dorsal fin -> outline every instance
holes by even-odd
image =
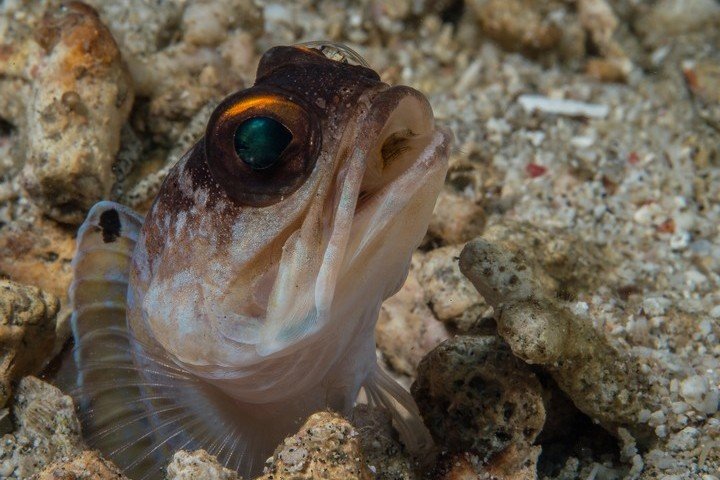
[[[73,311],[71,320],[74,342],[71,358],[66,358],[58,375],[58,381],[73,397],[77,405],[85,437],[89,444],[107,454],[125,445],[146,443],[143,436],[149,429],[141,379],[133,362],[131,338],[127,329],[126,310],[131,257],[139,236],[143,218],[130,209],[114,202],[102,201],[93,206],[78,232],[76,252],[72,264],[74,276],[68,294]],[[161,466],[158,457],[152,461],[159,465],[144,465],[143,471],[158,470]]]
[[[78,232],[77,247],[72,264],[74,274],[69,294],[73,310],[72,320],[73,332],[76,339],[80,339],[93,331],[111,326],[125,328],[125,314],[131,257],[141,229],[143,218],[128,208],[113,202],[103,201],[93,206]]]

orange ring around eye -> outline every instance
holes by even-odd
[[[260,108],[268,109],[277,106],[281,109],[295,109],[299,108],[297,105],[279,96],[268,94],[265,95],[243,99],[225,110],[220,118],[221,121],[225,121],[232,117],[240,115],[247,112],[249,109]]]
[[[219,122],[225,122],[240,117],[249,118],[255,111],[260,110],[264,113],[269,111],[275,113],[284,120],[280,123],[290,124],[285,126],[292,127],[297,122],[303,121],[304,114],[301,107],[297,104],[287,99],[275,94],[265,94],[261,96],[253,96],[248,98],[242,99],[225,110],[219,118]]]
[[[218,107],[209,120],[205,138],[205,157],[211,175],[227,194],[241,204],[256,207],[271,205],[290,194],[302,185],[313,169],[319,150],[321,139],[321,132],[316,118],[302,101],[290,98],[286,94],[261,87],[253,87],[226,98]],[[268,117],[282,124],[292,135],[290,142],[283,151],[276,167],[255,171],[237,155],[233,141],[236,130],[241,124],[254,117]]]

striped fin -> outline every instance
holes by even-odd
[[[69,295],[73,308],[72,325],[75,339],[81,339],[94,330],[110,327],[125,329],[126,323],[125,315],[131,259],[144,219],[133,211],[117,203],[104,201],[93,206],[78,233],[76,253],[72,263],[74,276]]]
[[[128,286],[132,254],[138,240],[143,218],[130,209],[114,202],[102,201],[93,206],[78,232],[76,253],[72,263],[73,275],[69,296],[73,310],[71,321],[75,346],[71,358],[63,364],[57,380],[62,386],[66,386],[76,402],[85,438],[89,444],[113,458],[118,457],[114,452],[131,445],[139,450],[127,452],[139,457],[139,453],[147,448],[152,441],[146,434],[150,422],[143,385],[149,383],[139,375],[133,359],[132,338],[127,328],[126,313]],[[160,471],[162,458],[158,457],[144,462],[142,466],[143,473]]]

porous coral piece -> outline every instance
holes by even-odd
[[[471,452],[477,454],[483,462],[505,451],[511,446],[517,450],[518,463],[522,463],[522,451],[529,456],[529,449],[545,423],[545,411],[541,384],[528,366],[514,356],[506,344],[498,336],[458,336],[441,344],[422,360],[418,370],[418,377],[412,388],[412,392],[427,426],[435,439],[443,448],[453,452]]]
[[[453,454],[444,459],[438,469],[437,480],[533,480],[537,480],[537,461],[542,447],[531,447],[529,455],[525,453],[518,459],[517,450],[511,446],[502,454],[497,456],[487,463],[480,462],[477,456],[469,453]]]
[[[604,335],[594,329],[589,318],[579,316],[547,294],[548,290],[544,288],[522,251],[510,251],[483,239],[476,239],[465,247],[460,257],[460,270],[471,280],[478,290],[496,310],[499,334],[508,342],[514,354],[528,363],[543,366],[579,409],[597,421],[613,434],[617,434],[617,427],[624,427],[639,438],[648,438],[649,434],[645,426],[638,424],[638,412],[657,401],[649,393],[648,379],[640,373],[640,365],[628,352],[620,351],[607,340]]]
[[[49,1],[45,0],[0,2],[0,174],[4,176],[14,175],[23,166],[25,158],[25,139],[23,134],[26,123],[26,103],[30,95],[33,70],[31,60],[40,56],[41,48],[32,38],[32,33],[40,21]]]
[[[538,283],[541,290],[560,299],[574,299],[579,292],[592,290],[598,287],[601,283],[613,280],[614,274],[612,267],[616,262],[616,255],[608,249],[603,249],[585,241],[568,230],[556,228],[542,228],[523,222],[517,222],[505,220],[490,225],[482,235],[486,240],[501,247],[506,252],[523,255],[527,264],[532,268],[532,276]],[[524,277],[531,272],[524,272]]]
[[[0,280],[0,407],[4,406],[11,393],[11,383],[25,375],[36,373],[49,360],[48,356],[53,349],[55,338],[55,320],[60,306],[57,298],[35,287],[26,286],[7,280]]]
[[[417,270],[418,281],[425,290],[425,298],[437,319],[445,323],[457,326],[462,330],[467,330],[476,322],[477,318],[488,310],[488,306],[477,293],[470,282],[459,271],[457,260],[463,245],[450,245],[433,250],[418,258],[419,266]]]
[[[366,464],[361,450],[358,432],[349,422],[339,415],[329,412],[321,412],[311,415],[295,435],[286,438],[269,461],[263,476],[256,480],[302,480],[329,479],[370,480],[373,476]]]
[[[0,275],[22,283],[34,285],[62,299],[66,298],[72,275],[70,264],[75,251],[74,231],[63,227],[52,221],[38,216],[39,212],[35,208],[33,214],[10,222],[0,229]]]
[[[385,409],[372,408],[367,405],[359,404],[353,410],[351,421],[358,433],[362,451],[369,469],[375,474],[375,480],[412,480],[417,478],[412,469],[412,463],[408,455],[397,440],[397,436],[393,429],[391,416]]]
[[[80,454],[72,458],[60,460],[48,466],[41,472],[31,477],[30,480],[129,480],[115,465],[101,457],[99,453],[95,451],[85,451]],[[212,480],[212,477],[194,477],[197,478],[205,478]]]
[[[24,377],[19,383],[14,396],[12,411],[16,428],[13,433],[5,435],[0,440],[0,477],[26,479],[39,472],[51,463],[80,454],[84,446],[81,438],[79,421],[75,415],[74,406],[71,398],[62,394],[60,390],[34,377]]]
[[[428,230],[428,234],[435,240],[439,241],[444,245],[458,244],[467,242],[481,234],[485,224],[485,215],[482,208],[471,200],[459,194],[444,189],[439,194]]]
[[[111,168],[119,148],[121,128],[128,116],[133,100],[132,83],[114,39],[92,8],[80,2],[71,2],[48,12],[36,30],[35,39],[42,48],[42,56],[36,60],[36,72],[27,108],[27,134],[28,144],[26,165],[23,171],[23,184],[33,201],[49,216],[60,222],[75,224],[80,223],[88,209],[95,203],[109,194],[114,179]]]
[[[421,359],[440,342],[448,338],[448,333],[444,325],[436,319],[425,300],[425,291],[418,281],[414,268],[409,274],[403,286],[399,292],[384,302],[381,308],[375,332],[377,345],[395,372],[411,376],[415,375],[416,368]]]
[[[33,32],[42,20],[43,15],[48,6],[59,3],[55,0],[22,0],[11,2],[3,2],[0,6],[0,61],[0,72],[3,76],[0,80],[0,85],[11,79],[29,81],[31,78],[30,59],[38,53],[40,46],[31,38]],[[15,110],[19,117],[9,117],[13,120],[22,120],[19,116],[24,117],[24,103],[22,108]],[[7,114],[9,110],[5,109],[0,109],[3,116]],[[12,98],[3,98],[2,101],[12,101]],[[25,99],[16,99],[20,101]]]
[[[166,480],[191,480],[195,479],[214,480],[243,480],[237,473],[220,465],[215,456],[211,455],[204,450],[199,450],[192,452],[181,450],[174,454],[172,459],[167,468]]]

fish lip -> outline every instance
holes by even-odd
[[[358,235],[358,225],[374,215],[376,211],[392,205],[392,210],[387,212],[393,220],[411,200],[433,175],[441,171],[446,172],[448,167],[448,156],[454,137],[450,129],[433,122],[432,129],[425,134],[430,139],[410,164],[398,175],[362,199],[360,188],[367,170],[367,163],[363,164],[361,177],[358,181],[355,203],[351,216],[348,236],[345,240],[344,251],[342,258],[336,260],[341,265],[350,265],[362,250],[350,251],[347,247],[353,243],[352,237]],[[341,279],[348,274],[342,267],[338,266],[339,271],[335,280],[335,284],[341,283]],[[347,168],[353,157],[351,152],[342,162],[341,168]],[[382,234],[384,228],[379,228],[376,234],[366,239],[369,243]],[[401,201],[390,201],[391,197],[396,195]]]

